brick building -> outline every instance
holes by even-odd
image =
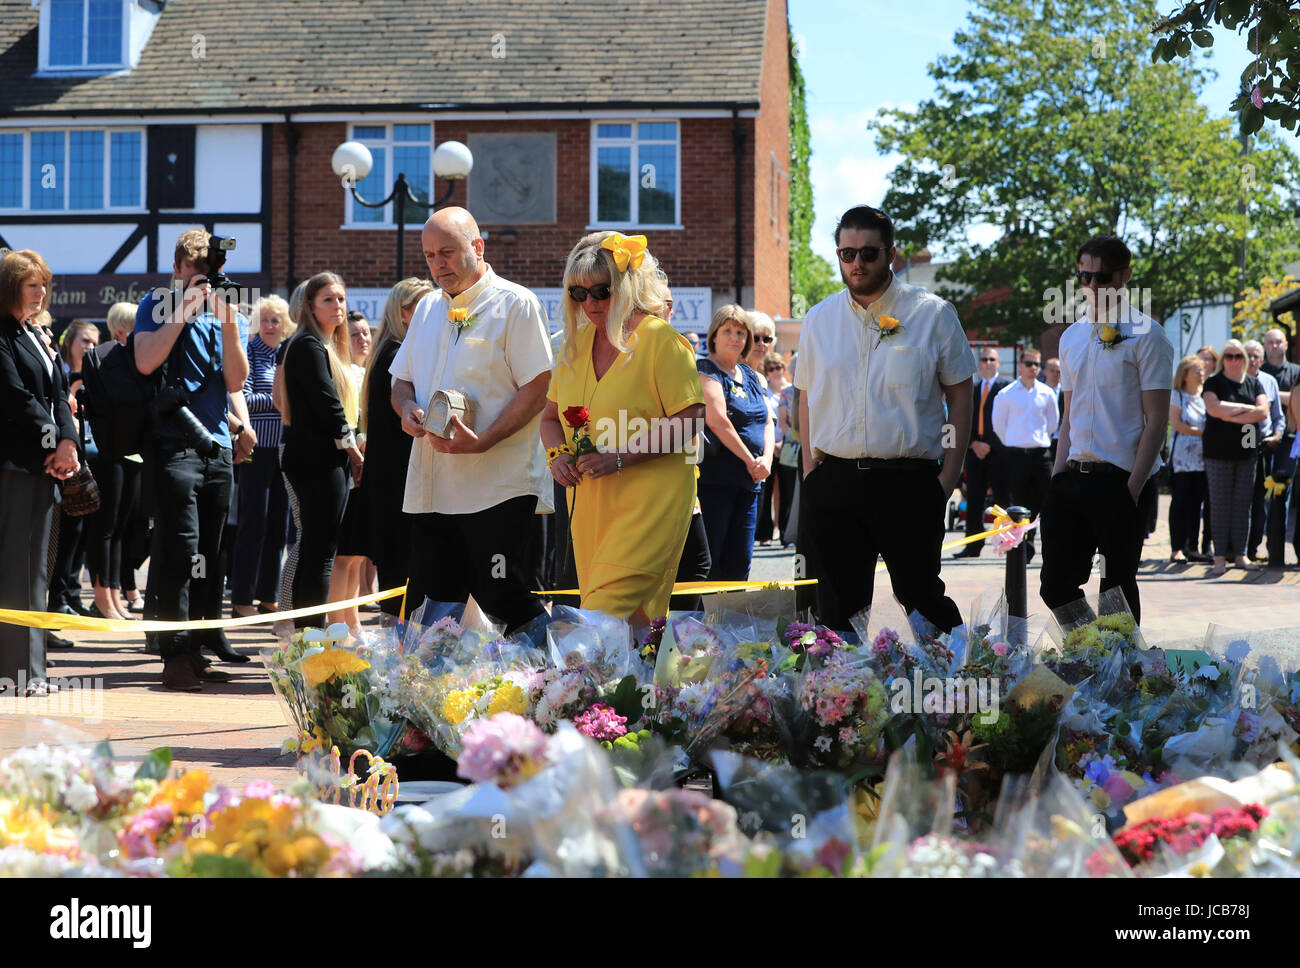
[[[447,140],[464,141],[474,153],[475,167],[449,199],[474,211],[487,239],[487,257],[499,274],[536,289],[554,315],[565,256],[581,234],[604,227],[647,235],[678,296],[679,328],[702,328],[715,306],[735,300],[777,316],[789,315],[788,184],[788,32],[785,0],[515,0],[330,0],[0,0],[0,246],[40,250],[56,273],[53,311],[58,318],[98,318],[116,298],[134,298],[169,273],[175,236],[196,224],[239,240],[226,268],[240,284],[283,293],[316,270],[335,269],[348,281],[352,303],[373,314],[397,274],[394,206],[373,210],[355,203],[331,171],[330,154],[345,140],[366,143],[376,163],[357,189],[369,200],[385,198],[401,170],[424,201],[441,195],[447,184],[433,178],[432,151]],[[408,205],[403,274],[426,274],[418,237],[426,209]]]

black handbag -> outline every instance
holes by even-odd
[[[101,495],[96,481],[89,467],[85,454],[85,426],[86,414],[80,402],[84,388],[77,393],[79,426],[79,449],[80,469],[69,478],[60,482],[62,499],[61,504],[64,513],[73,517],[89,515],[98,511],[101,505]]]

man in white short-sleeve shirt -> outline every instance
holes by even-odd
[[[802,326],[795,383],[800,392],[799,417],[804,441],[799,550],[807,558],[816,587],[819,621],[836,630],[848,630],[851,616],[872,603],[877,558],[884,557],[896,597],[909,613],[915,611],[944,631],[961,624],[961,616],[939,576],[946,505],[959,480],[971,426],[973,361],[969,343],[951,304],[925,291],[896,280],[890,268],[895,256],[892,220],[879,210],[862,205],[843,214],[834,234],[845,289],[811,308]]]
[[[1041,510],[1052,472],[1051,442],[1059,424],[1058,396],[1051,387],[1037,379],[1042,363],[1041,351],[1026,348],[1020,352],[1018,379],[999,392],[993,401],[992,422],[995,434],[1002,443],[1012,504],[1028,509],[1032,519]],[[1026,533],[1027,560],[1032,560],[1035,552],[1034,543],[1035,530]]]
[[[432,215],[423,229],[423,249],[434,283],[441,288],[420,300],[390,371],[394,379],[392,399],[405,431],[418,439],[411,451],[403,509],[413,520],[408,610],[417,607],[426,596],[435,601],[463,602],[471,593],[484,612],[513,630],[543,611],[532,590],[539,588],[542,545],[539,513],[552,511],[552,491],[540,440],[539,424],[552,364],[546,314],[534,293],[498,277],[484,260],[484,243],[472,215],[462,208],[447,208]],[[424,425],[431,399],[438,390],[459,390],[469,402],[465,421],[453,415],[454,433],[446,438],[427,432]]]
[[[1089,580],[1094,553],[1101,556],[1101,592],[1120,587],[1134,616],[1140,620],[1140,604],[1136,577],[1148,514],[1156,496],[1154,477],[1166,432],[1173,371],[1173,349],[1160,325],[1128,303],[1125,290],[1132,275],[1130,250],[1119,238],[1099,235],[1083,244],[1077,256],[1079,280],[1088,303],[1087,313],[1063,332],[1059,346],[1064,404],[1057,457],[1042,516],[1043,561],[1040,592],[1045,604],[1053,610],[1083,598],[1083,587]]]

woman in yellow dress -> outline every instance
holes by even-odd
[[[665,321],[668,288],[643,236],[629,237],[606,231],[586,235],[569,254],[564,275],[564,344],[551,379],[540,431],[553,477],[568,490],[571,536],[582,607],[607,612],[641,627],[665,613],[694,506],[703,400],[691,345]]]

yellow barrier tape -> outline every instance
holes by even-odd
[[[776,581],[708,581],[680,582],[673,585],[672,594],[677,595],[704,594],[767,588],[772,586],[787,587],[816,584],[817,579],[804,579],[802,580]],[[562,589],[564,590],[536,591],[532,593],[540,596],[565,595],[579,596],[582,592],[578,589]]]
[[[103,619],[47,612],[0,609],[0,623],[60,631],[130,632],[134,633],[233,628],[271,623],[324,613],[406,595],[406,586],[377,593],[322,605],[229,619],[174,622]]]

